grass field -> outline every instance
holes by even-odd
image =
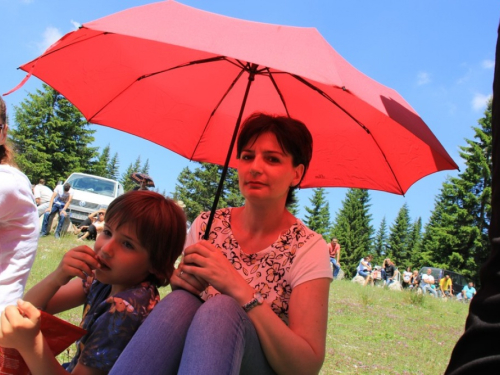
[[[330,293],[326,356],[321,374],[442,374],[446,368],[453,347],[463,331],[464,325],[468,310],[468,305],[453,301],[445,302],[428,296],[424,297],[406,291],[397,292],[375,287],[364,287],[349,281],[336,281],[331,284]],[[37,256],[28,283],[28,289],[56,268],[65,251],[80,244],[73,235],[69,235],[59,241],[50,236],[40,239]],[[82,308],[77,308],[58,315],[64,319],[78,325],[81,318]],[[67,362],[74,352],[73,346],[69,351],[60,355],[58,360]],[[160,289],[161,296],[168,294],[169,287]],[[93,242],[85,242],[92,247]]]

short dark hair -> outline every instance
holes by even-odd
[[[261,135],[268,132],[274,134],[283,151],[291,156],[293,166],[304,165],[304,171],[300,181],[296,186],[290,187],[286,201],[287,206],[295,202],[293,192],[298,186],[304,177],[309,166],[312,157],[313,141],[311,134],[304,123],[298,120],[289,117],[283,116],[270,115],[262,113],[254,113],[245,120],[240,131],[237,142],[237,158],[239,159],[243,148],[249,144],[249,142],[254,141]]]
[[[66,191],[66,192],[70,190],[71,186],[71,184],[69,183],[65,183],[63,186],[64,191]]]
[[[40,184],[44,185],[45,183],[45,179],[41,178],[39,180],[39,184]]]
[[[186,236],[186,217],[184,211],[177,205],[175,201],[153,191],[139,190],[128,192],[114,199],[106,211],[105,222],[109,224],[115,224],[117,228],[128,223],[135,227],[137,237],[143,247],[147,250],[151,267],[153,271],[148,280],[157,286],[163,286],[168,285],[174,270],[174,264],[182,252]]]

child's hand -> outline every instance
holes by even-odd
[[[100,267],[100,264],[97,260],[94,251],[89,247],[85,245],[81,245],[68,251],[64,256],[58,267],[54,272],[60,286],[67,284],[75,276],[84,279],[91,274],[93,270]]]
[[[42,339],[40,330],[41,316],[40,311],[29,302],[18,300],[17,306],[7,306],[1,315],[0,322],[0,346],[16,349],[21,352],[35,348],[36,341]]]

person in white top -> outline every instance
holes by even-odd
[[[59,213],[59,221],[55,233],[55,238],[60,238],[61,231],[67,214],[67,209],[72,199],[73,195],[73,189],[71,189],[71,185],[68,182],[63,185],[59,185],[55,188],[50,201],[49,206],[46,210],[43,221],[40,236],[47,236],[50,230],[48,227],[49,218],[57,212]]]
[[[34,187],[33,191],[35,198],[36,204],[37,206],[38,216],[41,216],[46,210],[49,206],[50,202],[53,192],[50,188],[45,185],[45,179],[40,179],[38,184]]]
[[[304,123],[287,117],[254,114],[242,125],[237,144],[239,188],[245,199],[245,206],[217,210],[207,240],[202,240],[210,213],[202,213],[193,223],[187,238],[183,258],[171,281],[173,291],[164,297],[141,326],[109,374],[149,374],[265,374],[318,373],[324,361],[328,310],[329,287],[333,277],[330,266],[327,245],[322,236],[312,231],[290,213],[285,206],[293,202],[293,190],[298,186],[306,172],[312,153],[312,138]]]
[[[39,224],[35,202],[29,179],[15,167],[12,149],[6,144],[8,127],[6,120],[6,104],[0,96],[0,312],[8,305],[15,304],[18,299],[22,298],[27,280],[35,257],[38,241],[38,232]]]
[[[432,273],[432,269],[428,267],[426,274],[422,275],[422,279],[420,283],[420,287],[424,295],[425,295],[427,290],[429,293],[435,297],[437,297],[437,292],[432,287],[432,285],[434,285],[435,280],[431,273]]]

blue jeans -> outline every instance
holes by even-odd
[[[120,356],[109,374],[146,374],[150,375],[167,374],[275,374],[264,356],[256,330],[248,316],[232,297],[218,295],[203,303],[199,298],[184,290],[175,290],[161,300],[141,326]]]
[[[47,229],[49,219],[51,215],[53,215],[57,212],[59,212],[60,218],[55,232],[56,236],[59,236],[66,217],[65,215],[60,212],[64,209],[64,205],[65,204],[61,205],[56,202],[54,202],[52,206],[52,208],[50,212],[46,212],[44,215],[41,231],[41,235],[44,236],[48,234],[48,227]]]
[[[336,279],[340,270],[340,267],[337,262],[336,258],[330,258],[330,260],[333,266],[333,278]]]
[[[427,290],[435,297],[437,297],[437,292],[432,288],[430,284],[422,283],[421,282],[420,288],[421,288],[424,295],[426,294],[426,290]]]

